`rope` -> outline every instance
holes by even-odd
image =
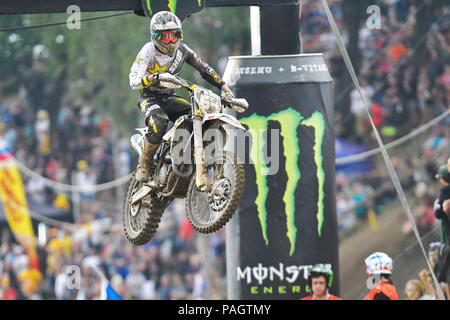
[[[428,259],[427,254],[424,248],[407,200],[394,168],[385,147],[377,129],[370,114],[369,105],[364,94],[363,93],[361,88],[351,61],[349,57],[342,38],[336,24],[326,0],[321,0],[330,25],[335,36],[338,47],[355,86],[358,91],[360,96],[364,103],[364,107],[378,143],[384,160],[402,205],[408,218],[411,223],[413,231],[420,245],[432,276],[437,290],[442,300],[445,300],[445,298],[434,273],[431,265]]]
[[[438,123],[442,120],[447,116],[450,115],[450,108],[447,111],[432,120],[426,124],[414,130],[408,134],[400,138],[385,145],[386,149],[387,150],[397,146],[409,140],[414,137]],[[381,152],[381,148],[378,147],[371,150],[356,154],[338,158],[336,160],[336,164],[344,164],[358,161],[365,158],[375,155]]]
[[[370,194],[367,198],[366,196],[362,202],[363,203],[355,203],[344,211],[339,214],[338,219],[338,224],[340,224],[351,215],[354,214],[355,209],[360,205],[367,206],[372,206],[373,201],[379,196],[386,192],[390,192],[393,191],[392,185],[388,181],[384,181],[385,177],[383,175],[383,184],[376,188],[375,192]],[[412,172],[407,175],[403,177],[402,182],[407,183],[412,177],[413,173]],[[427,160],[420,160],[417,164],[419,166],[424,166]],[[445,151],[445,150],[439,150],[436,156],[436,158],[445,153],[440,153]]]
[[[43,181],[46,186],[51,187],[57,190],[65,192],[73,192],[77,193],[82,192],[95,192],[110,189],[126,183],[131,179],[131,173],[115,180],[102,184],[90,186],[81,186],[65,184],[48,179],[36,173],[15,158],[15,162],[21,172],[29,176]],[[397,146],[407,141],[433,126],[434,125],[450,114],[450,109],[441,115],[435,118],[426,124],[406,135],[386,145],[386,150]],[[343,164],[355,162],[360,160],[377,154],[381,151],[380,147],[368,151],[357,154],[339,158],[336,159],[336,164]]]
[[[131,179],[132,173],[112,181],[101,184],[89,186],[75,185],[66,184],[54,181],[50,179],[44,177],[36,173],[21,162],[16,159],[18,158],[13,158],[17,166],[21,172],[30,177],[43,181],[46,186],[50,187],[63,192],[72,192],[76,193],[85,192],[96,192],[111,189],[126,183]]]
[[[62,21],[60,22],[50,23],[37,25],[29,26],[21,26],[5,28],[0,29],[0,32],[6,32],[17,31],[47,27],[55,26],[60,25],[67,24],[67,21]],[[133,11],[126,11],[128,12],[124,12],[107,15],[80,19],[79,21],[81,22],[95,20],[113,17],[134,13]]]
[[[21,171],[25,174],[36,179],[42,180],[46,186],[51,187],[57,190],[65,192],[73,192],[77,193],[82,192],[96,192],[113,188],[126,183],[131,179],[132,173],[109,182],[91,186],[81,186],[65,184],[48,179],[36,173],[15,158],[14,157],[15,162],[19,169]],[[414,137],[438,123],[448,115],[450,114],[450,109],[419,128],[404,136],[386,145],[386,150],[390,149],[404,143]],[[382,150],[378,146],[377,148],[357,154],[339,158],[336,159],[336,164],[343,164],[355,162],[360,160],[377,154]]]
[[[81,225],[73,224],[74,223],[65,222],[47,217],[39,213],[33,211],[28,208],[24,207],[11,199],[5,198],[4,200],[8,205],[12,205],[14,207],[19,210],[26,211],[30,214],[29,215],[39,221],[46,223],[46,224],[60,228],[68,228],[71,230],[73,230],[77,228],[82,227]]]
[[[48,225],[62,229],[70,230],[72,232],[82,228],[86,229],[89,222],[85,223],[74,223],[66,222],[47,217],[41,214],[31,210],[10,199],[5,199],[5,202],[19,210],[25,211],[29,213],[30,217],[35,219]],[[115,224],[111,221],[111,227]],[[108,232],[112,232],[109,229]]]

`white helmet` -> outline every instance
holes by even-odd
[[[393,267],[392,260],[388,255],[382,252],[376,252],[365,258],[366,270],[367,275],[382,274],[391,274],[392,272]]]
[[[161,52],[170,56],[173,56],[176,51],[177,50],[183,35],[182,24],[179,18],[174,14],[168,11],[161,11],[152,16],[150,24],[150,30],[153,42],[156,46]],[[173,33],[172,39],[164,40],[163,37],[165,33]]]

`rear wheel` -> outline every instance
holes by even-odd
[[[124,204],[123,213],[123,226],[126,237],[130,243],[137,246],[145,244],[152,239],[158,228],[162,216],[170,201],[166,199],[161,200],[156,197],[154,193],[151,193],[134,205],[130,205],[129,200],[140,188],[141,184],[135,177],[135,172],[131,179]]]
[[[196,231],[203,233],[211,233],[216,231],[223,227],[231,218],[234,214],[236,210],[243,192],[245,181],[245,175],[243,165],[238,163],[238,159],[236,155],[225,150],[224,152],[214,156],[209,165],[206,165],[206,172],[212,182],[212,186],[210,191],[204,192],[198,189],[195,182],[195,177],[191,179],[185,203],[187,216],[191,224]]]

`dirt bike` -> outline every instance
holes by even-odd
[[[234,116],[222,112],[226,106],[242,113],[249,107],[246,100],[217,95],[212,91],[189,82],[179,77],[167,73],[159,74],[159,86],[171,89],[183,88],[189,91],[191,106],[191,112],[178,118],[174,123],[170,122],[153,159],[148,182],[142,183],[136,180],[134,173],[129,184],[123,210],[123,226],[128,241],[135,245],[142,245],[151,240],[158,228],[163,213],[174,198],[185,198],[186,215],[194,229],[201,233],[212,233],[223,227],[231,218],[236,210],[243,192],[245,181],[243,164],[239,162],[237,156],[232,152],[225,150],[227,135],[226,125],[242,130],[246,130]],[[131,144],[140,156],[142,143],[148,127],[135,129],[141,133],[131,136]]]

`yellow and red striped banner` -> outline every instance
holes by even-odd
[[[39,270],[38,256],[36,251],[35,238],[30,216],[29,215],[27,202],[22,182],[19,171],[14,161],[13,156],[10,150],[6,145],[5,141],[0,141],[0,196],[8,223],[18,243],[24,247],[29,257],[30,268]]]

